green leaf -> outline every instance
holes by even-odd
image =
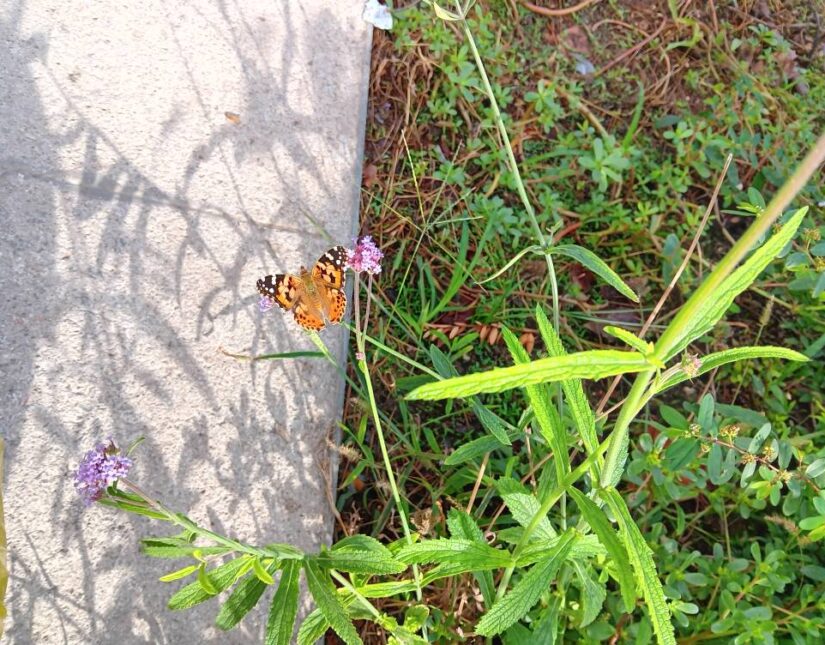
[[[614,288],[623,295],[635,303],[639,303],[639,298],[627,284],[602,260],[595,253],[577,245],[565,244],[551,247],[550,252],[553,255],[562,255],[568,257],[581,264],[600,277],[608,284]]]
[[[315,645],[325,634],[330,626],[320,609],[314,609],[303,621],[298,631],[297,638],[298,645]]]
[[[749,287],[758,276],[792,239],[805,216],[808,210],[808,206],[798,209],[789,220],[781,225],[779,232],[773,235],[740,266],[728,276],[714,293],[712,298],[708,298],[691,308],[689,321],[678,329],[674,328],[675,333],[667,335],[667,346],[663,347],[657,342],[656,354],[665,361],[684,350],[692,341],[707,333],[724,315],[737,296]]]
[[[767,346],[750,346],[720,351],[708,355],[700,359],[701,364],[694,378],[701,376],[726,364],[748,359],[775,358],[804,362],[810,360],[803,354],[783,347]],[[659,393],[683,382],[690,378],[684,371],[680,370],[666,378],[655,386],[655,392]]]
[[[474,520],[469,514],[462,510],[454,507],[449,511],[447,521],[451,537],[473,541],[480,544],[485,544],[483,533]],[[495,588],[492,574],[488,571],[478,571],[472,572],[477,582],[486,606],[491,606],[495,598]]]
[[[198,568],[197,577],[198,583],[205,592],[210,595],[215,595],[219,592],[218,590],[206,574],[205,563],[202,562]]]
[[[266,585],[270,585],[274,583],[274,580],[267,567],[265,567],[261,559],[256,557],[253,561],[252,568],[257,578]]]
[[[170,598],[167,606],[172,610],[180,610],[189,608],[212,597],[216,593],[224,590],[235,581],[237,572],[246,565],[250,557],[245,555],[232,560],[204,573],[215,592],[211,593],[207,592],[200,581],[193,582],[183,587]]]
[[[577,562],[573,562],[573,567],[579,579],[581,587],[580,601],[582,608],[582,612],[579,627],[583,628],[592,623],[598,616],[601,611],[603,604],[607,594],[605,583],[594,579],[589,569]]]
[[[458,465],[477,458],[489,452],[506,446],[494,436],[490,435],[485,435],[461,445],[444,460],[445,465],[450,466]],[[511,438],[515,438],[515,433],[513,433]]]
[[[653,348],[653,344],[645,341],[628,331],[612,325],[608,325],[604,327],[604,332],[620,340],[641,353],[645,355],[649,354]]]
[[[400,573],[406,569],[406,565],[394,559],[389,552],[383,553],[370,550],[362,550],[354,548],[344,548],[333,551],[328,551],[316,557],[317,564],[324,568],[370,575],[380,575]]]
[[[599,493],[603,500],[607,503],[621,528],[621,536],[640,587],[641,587],[650,618],[659,644],[675,645],[676,641],[670,613],[661,583],[658,576],[650,548],[632,518],[624,500],[615,489],[602,489]]]
[[[578,490],[572,487],[567,491],[574,500],[582,515],[607,551],[614,564],[614,573],[619,585],[626,612],[630,613],[635,605],[636,595],[633,571],[627,551],[614,530],[603,510],[593,501]]]
[[[312,596],[321,612],[332,628],[347,645],[363,643],[348,617],[344,606],[339,598],[335,587],[328,576],[312,558],[306,558],[303,563],[308,587]]]
[[[446,539],[442,538],[405,546],[396,555],[397,559],[408,564],[422,564],[435,562],[442,563],[453,563],[459,565],[465,571],[485,570],[508,567],[512,562],[512,556],[508,551],[494,548],[486,544],[463,539]]]
[[[514,388],[573,378],[599,379],[620,374],[643,371],[652,367],[642,355],[636,352],[628,352],[612,350],[591,350],[562,356],[539,359],[524,364],[484,371],[426,384],[417,388],[406,396],[411,400],[435,400],[447,398],[466,397],[484,392],[499,392]]]
[[[595,427],[595,419],[592,409],[584,392],[581,380],[577,379],[565,379],[561,382],[567,404],[577,430],[589,455],[596,451],[599,443]],[[566,355],[566,351],[542,308],[537,305],[535,313],[540,333],[550,356],[557,357]],[[594,473],[598,473],[599,466],[594,466]],[[600,458],[599,465],[604,461]]]
[[[296,560],[284,561],[278,588],[272,600],[265,635],[265,645],[288,645],[291,641],[298,605],[299,590],[300,562]]]
[[[815,478],[824,473],[825,473],[825,458],[820,458],[808,465],[805,472],[807,476],[811,478]]]
[[[562,563],[566,558],[576,538],[574,531],[570,531],[561,536],[558,550],[550,557],[534,565],[509,592],[496,602],[490,610],[482,618],[476,626],[476,633],[482,636],[491,636],[501,633],[525,616],[530,609],[537,603],[541,595],[549,586]]]
[[[561,536],[550,539],[545,539],[529,543],[522,551],[515,564],[519,567],[526,567],[545,559],[557,550]],[[580,560],[585,562],[606,556],[607,552],[595,535],[582,535],[575,541],[568,555],[568,560]]]
[[[199,565],[191,565],[160,577],[158,581],[164,582],[168,582],[176,580],[181,579],[190,575],[199,569]]]
[[[501,478],[495,482],[497,490],[515,521],[525,528],[530,524],[533,518],[540,509],[540,503],[520,482],[511,478]],[[556,537],[556,532],[545,515],[539,520],[532,537],[536,539],[547,539]]]
[[[567,444],[567,436],[558,413],[552,402],[551,393],[545,385],[538,384],[525,386],[526,394],[540,431],[545,440],[551,448],[554,455],[554,467],[556,471],[557,479],[561,480],[569,470]],[[524,365],[530,363],[529,355],[513,333],[507,327],[502,327],[502,336],[516,365]]]
[[[152,557],[167,558],[185,558],[192,557],[195,552],[199,552],[202,556],[223,554],[232,550],[228,547],[222,546],[199,546],[184,541],[178,538],[146,538],[141,540],[141,550],[144,554]]]
[[[257,574],[248,574],[235,588],[223,604],[216,618],[216,626],[222,630],[228,630],[234,627],[257,603],[269,583],[264,582]],[[266,569],[270,579],[272,574],[278,569],[279,564],[277,560],[272,560]]]

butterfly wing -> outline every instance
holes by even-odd
[[[257,286],[258,290],[261,295],[269,298],[275,302],[282,308],[286,310],[292,309],[300,299],[303,288],[300,279],[296,276],[289,274],[278,274],[274,276],[269,275],[257,281]]]
[[[309,331],[319,331],[325,327],[325,322],[312,311],[306,302],[299,300],[294,307],[293,314],[296,321],[300,326]]]
[[[340,290],[329,289],[327,293],[327,297],[329,305],[328,310],[327,317],[332,324],[339,324],[343,319],[346,309],[347,302],[345,293]]]
[[[343,289],[345,282],[345,274],[344,269],[347,258],[347,250],[342,246],[337,246],[328,250],[321,256],[312,269],[312,279],[317,283],[333,289]]]

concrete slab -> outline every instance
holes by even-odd
[[[209,527],[252,542],[286,541],[314,551],[331,537],[331,518],[325,476],[332,459],[326,444],[340,413],[342,389],[338,376],[321,361],[242,363],[223,356],[218,349],[256,353],[312,347],[307,337],[279,311],[259,315],[254,281],[262,274],[311,262],[332,243],[349,243],[356,230],[371,30],[361,19],[362,1],[118,1],[8,0],[0,5],[0,354],[0,427],[7,441],[5,494],[10,570],[8,640],[12,643],[261,643],[263,611],[249,617],[239,629],[226,635],[211,628],[217,602],[174,615],[165,609],[166,600],[178,585],[156,581],[177,562],[151,560],[138,553],[139,536],[164,533],[165,526],[100,508],[84,511],[69,478],[83,451],[110,434],[122,443],[146,436],[136,456],[135,479],[166,502]],[[344,333],[338,328],[323,332],[336,355],[344,354]]]

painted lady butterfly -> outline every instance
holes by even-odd
[[[334,324],[341,323],[346,309],[346,297],[344,292],[345,276],[344,268],[347,258],[346,249],[342,246],[337,246],[330,249],[322,255],[310,271],[302,267],[299,275],[285,274],[269,275],[257,281],[257,288],[260,294],[272,300],[285,310],[292,310],[296,322],[306,330],[319,331],[325,327],[327,321]]]

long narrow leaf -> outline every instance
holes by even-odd
[[[653,367],[640,353],[612,350],[591,350],[558,357],[551,357],[532,361],[526,364],[494,369],[421,385],[406,396],[409,400],[435,400],[447,398],[461,398],[485,392],[499,392],[514,388],[574,378],[598,379],[619,374],[639,372]]]
[[[642,590],[652,625],[658,641],[662,645],[675,645],[676,641],[669,608],[656,570],[651,551],[643,536],[632,518],[624,500],[615,489],[601,489],[600,495],[608,505],[619,523],[623,540],[638,583]]]
[[[300,562],[296,560],[289,560],[284,562],[278,588],[272,600],[265,635],[265,645],[288,645],[291,641],[298,604],[299,588]]]
[[[463,539],[473,541],[480,544],[485,543],[483,533],[474,520],[469,514],[457,508],[454,508],[449,511],[447,522],[450,533],[453,538]],[[490,571],[476,571],[472,573],[479,585],[484,601],[485,605],[490,606],[495,598],[495,591],[493,577]]]
[[[494,604],[490,611],[485,614],[476,626],[476,633],[482,636],[491,636],[501,633],[518,621],[537,603],[542,593],[548,588],[560,566],[567,556],[576,537],[574,532],[570,531],[561,537],[558,549],[552,556],[534,565],[509,592]]]
[[[265,582],[253,573],[250,573],[238,584],[221,607],[216,619],[216,626],[224,631],[232,628],[256,605],[267,586]],[[267,571],[270,576],[278,569],[278,561],[272,561],[267,567]]]
[[[210,583],[217,593],[225,589],[235,581],[236,575],[242,567],[246,566],[250,556],[242,556],[219,566],[205,573]],[[181,610],[189,608],[216,595],[205,590],[200,581],[196,581],[183,587],[170,598],[167,606],[172,610]]]
[[[554,455],[554,464],[557,479],[561,480],[569,470],[567,443],[567,437],[557,410],[552,403],[550,390],[543,384],[525,386],[525,392],[542,436],[551,448]],[[527,352],[512,332],[508,328],[502,327],[502,336],[516,365],[530,364],[530,358]]]
[[[585,248],[575,245],[560,245],[552,247],[550,251],[552,255],[561,255],[566,256],[581,264],[600,277],[607,283],[633,302],[638,303],[640,299],[627,284],[602,260],[597,255]]]
[[[345,608],[338,596],[336,589],[329,577],[313,559],[307,558],[304,562],[304,568],[308,587],[312,596],[325,618],[336,633],[348,645],[363,643],[347,615]]]
[[[408,564],[423,564],[435,562],[442,563],[453,563],[461,565],[466,571],[483,570],[507,567],[512,563],[512,555],[507,551],[494,548],[486,544],[481,544],[470,540],[456,539],[435,539],[405,546],[396,555],[397,559]]]
[[[751,346],[731,349],[713,353],[701,358],[699,369],[693,378],[698,377],[723,365],[741,360],[767,358],[779,358],[784,360],[799,361],[804,362],[810,360],[805,355],[787,348],[771,346]],[[659,393],[691,378],[686,372],[680,371],[671,375],[655,387],[655,393]]]
[[[689,322],[679,328],[669,327],[656,346],[656,356],[666,361],[683,350],[694,340],[708,332],[723,316],[738,295],[748,288],[760,274],[794,236],[809,208],[803,207],[796,211],[790,219],[737,269],[730,274],[713,294],[713,298],[708,298],[691,309]]]
[[[633,572],[627,552],[609,522],[602,509],[593,501],[575,488],[571,487],[568,492],[574,500],[582,515],[607,551],[614,563],[616,578],[619,583],[621,593],[625,606],[625,611],[631,612],[635,604],[636,594]]]
[[[577,430],[589,455],[595,452],[598,446],[598,438],[595,427],[595,418],[591,407],[584,391],[581,380],[570,378],[561,381],[563,391],[572,417]],[[551,357],[565,356],[566,352],[558,336],[549,321],[543,309],[537,305],[536,310],[536,317],[540,334]],[[597,473],[599,466],[595,466]]]

